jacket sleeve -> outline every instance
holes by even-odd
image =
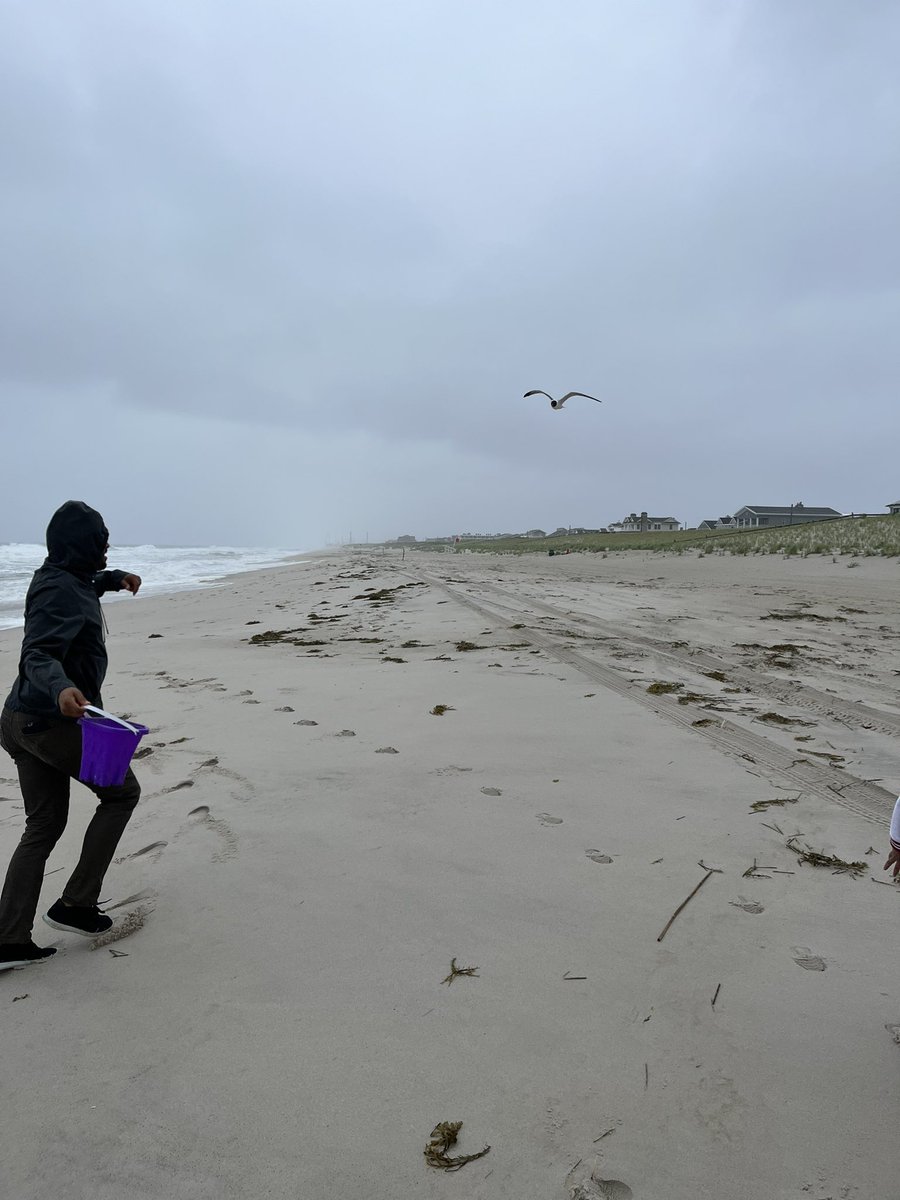
[[[122,590],[122,585],[126,572],[119,570],[105,570],[95,575],[93,581],[94,589],[98,597],[109,591],[118,591]]]
[[[32,687],[47,696],[56,704],[60,693],[67,688],[77,686],[66,676],[62,663],[71,644],[83,627],[85,618],[76,597],[59,587],[46,585],[35,593],[30,599],[19,667],[21,677],[28,680]]]
[[[900,850],[900,797],[897,801],[894,810],[891,825],[890,836],[892,847],[897,850]]]

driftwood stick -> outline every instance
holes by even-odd
[[[709,869],[703,878],[683,902],[679,906],[672,915],[661,932],[657,939],[658,943],[662,941],[675,920],[691,900],[711,877],[714,872]]]

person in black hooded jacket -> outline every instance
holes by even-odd
[[[36,947],[31,937],[46,861],[67,824],[70,779],[79,777],[82,734],[77,722],[88,703],[102,708],[101,689],[108,666],[100,598],[105,592],[127,590],[135,596],[142,584],[139,575],[105,568],[110,536],[100,514],[81,501],[67,501],[52,517],[47,530],[48,556],[33,578],[26,597],[24,635],[17,677],[0,716],[0,744],[16,763],[26,814],[25,831],[11,860],[0,899],[0,970],[50,958],[54,949]],[[85,835],[81,857],[61,896],[42,919],[52,927],[94,937],[113,923],[97,906],[102,880],[141,792],[138,782],[130,768],[122,785],[114,788],[88,785],[100,801]]]

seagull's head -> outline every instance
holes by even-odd
[[[551,408],[553,409],[557,409],[561,406],[560,405],[558,401],[554,399],[555,400],[551,400]]]

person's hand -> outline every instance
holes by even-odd
[[[127,590],[133,595],[137,594],[142,582],[141,576],[131,573],[126,573],[122,581],[123,589]]]
[[[885,871],[893,867],[892,874],[896,880],[900,875],[900,850],[895,849],[892,845],[888,858],[884,865]]]
[[[60,711],[64,717],[77,718],[82,717],[85,707],[90,703],[77,687],[69,687],[60,692],[57,703]]]

